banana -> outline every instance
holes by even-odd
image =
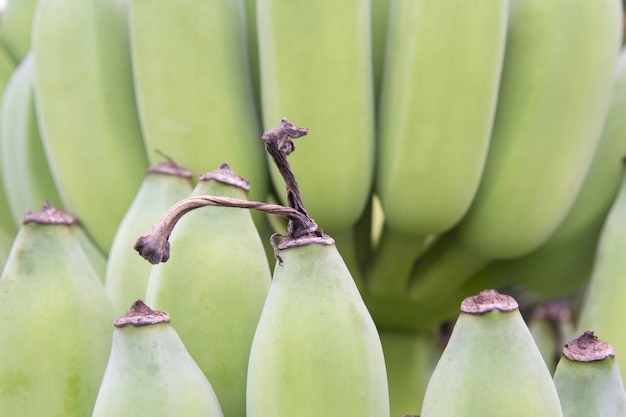
[[[248,374],[247,417],[328,416],[356,415],[366,417],[378,417],[389,416],[389,402],[385,363],[379,335],[355,284],[334,243],[313,243],[280,250],[281,263],[276,265],[270,290],[252,343]]]
[[[620,157],[626,146],[626,50],[623,49],[618,62],[611,101],[603,132],[591,165],[575,201],[564,220],[546,242],[528,254],[516,259],[494,261],[478,274],[498,274],[509,277],[510,281],[521,285],[539,295],[546,297],[564,296],[575,292],[588,282],[591,272],[595,250],[604,221],[619,189],[622,169]]]
[[[4,264],[14,239],[17,233],[17,228],[13,220],[9,207],[8,201],[4,187],[4,178],[0,182],[0,270]],[[4,92],[5,88],[11,77],[16,65],[12,58],[8,53],[4,47],[0,45],[0,98]],[[0,148],[0,159],[2,156],[2,152]],[[0,177],[3,176],[0,169]]]
[[[261,81],[261,98],[264,128],[268,129],[284,116],[308,127],[310,139],[298,145],[302,147],[301,153],[292,156],[291,164],[298,173],[298,181],[310,213],[336,241],[342,252],[352,250],[353,243],[352,229],[370,199],[373,176],[375,139],[373,73],[371,35],[370,0],[349,0],[338,2],[331,0],[308,1],[304,0],[258,0],[257,5],[257,19]],[[286,192],[279,173],[272,165],[270,169],[274,187],[285,205]],[[350,272],[357,273],[356,267]]]
[[[121,315],[127,310],[129,304],[134,300],[144,298],[151,270],[151,266],[138,257],[131,248],[138,236],[154,224],[169,207],[178,201],[189,196],[192,190],[192,172],[171,162],[164,162],[149,168],[135,198],[121,222],[117,231],[109,254],[106,268],[105,285],[114,307],[116,314]]]
[[[25,214],[36,209],[46,202],[61,210],[65,210],[62,201],[51,174],[41,139],[33,95],[33,53],[28,53],[14,71],[3,95],[0,110],[0,153],[2,182],[7,196],[7,206],[18,228]],[[104,273],[106,265],[106,258],[87,234],[83,226],[79,224],[76,228],[76,234],[86,254],[100,278],[104,281]]]
[[[377,158],[376,191],[380,198],[386,222],[378,252],[368,273],[369,287],[373,292],[388,291],[403,293],[410,273],[423,242],[429,235],[446,231],[458,223],[468,209],[478,187],[488,150],[495,111],[507,33],[508,0],[479,2],[446,2],[395,0],[391,7],[379,112],[379,140]]]
[[[440,354],[438,344],[438,332],[407,332],[379,329],[379,333],[385,358],[385,362],[388,384],[391,416],[400,416],[410,414],[417,414],[421,408],[421,399],[423,399],[427,384],[433,369],[432,363],[436,361]]]
[[[32,44],[35,72],[35,98],[43,143],[53,176],[67,211],[78,217],[88,233],[103,253],[107,255],[117,228],[138,190],[148,165],[136,109],[129,48],[126,5],[119,0],[40,0],[33,19]]]
[[[417,300],[429,299],[436,289],[456,287],[492,260],[520,257],[537,248],[551,236],[570,210],[589,168],[600,139],[609,107],[622,38],[622,5],[620,0],[604,0],[593,2],[526,0],[512,0],[511,4],[504,62],[496,112],[486,164],[477,193],[467,213],[453,231],[448,233],[423,256],[412,278],[410,293]]]
[[[264,132],[262,139],[286,186],[288,207],[222,196],[202,195],[192,196],[172,206],[148,234],[140,237],[134,247],[146,259],[153,263],[168,261],[170,253],[169,235],[174,239],[173,228],[189,211],[206,206],[253,209],[289,219],[286,233],[272,236],[277,262],[250,350],[247,378],[246,413],[247,417],[316,416],[339,416],[352,415],[379,417],[389,416],[389,399],[384,357],[378,332],[352,277],[332,238],[321,230],[308,214],[303,202],[296,179],[286,158],[295,148],[291,139],[306,135],[308,131],[282,119],[277,128]],[[201,228],[215,223],[205,221],[193,230],[197,233]],[[178,278],[187,276],[183,271]]]
[[[626,260],[623,255],[623,243],[626,239],[626,156],[622,161],[622,180],[619,191],[604,222],[596,250],[592,273],[587,287],[584,296],[577,328],[579,334],[590,329],[599,334],[613,346],[616,352],[626,352],[626,335],[623,330],[624,307],[626,306]],[[626,371],[621,368],[622,379],[626,379]]]
[[[97,275],[85,255],[76,235],[76,219],[46,204],[38,212],[26,214],[0,279],[0,415],[5,417],[20,416],[85,416],[91,413],[105,369],[111,345],[111,322],[114,316],[111,304]]]
[[[430,378],[423,401],[420,417],[453,416],[509,417],[536,416],[557,417],[563,415],[552,377],[530,332],[519,311],[518,303],[511,297],[492,290],[485,290],[474,296],[466,298],[461,305],[461,310],[449,340]]]
[[[28,53],[30,49],[31,33],[33,16],[39,0],[7,0],[2,13],[1,23],[2,27],[1,31],[2,35],[0,40],[17,63],[21,62]]]
[[[566,340],[570,340],[575,329],[570,310],[566,304],[560,299],[551,299],[533,308],[531,316],[528,323],[529,328],[546,364],[552,375],[554,375],[555,368],[560,358],[562,348]]]
[[[245,6],[245,13],[248,55],[249,59],[250,75],[255,104],[260,118],[261,107],[260,100],[260,77],[259,66],[258,43],[256,13],[256,6],[257,0],[244,0]]]
[[[62,202],[50,172],[48,162],[41,141],[33,95],[33,57],[30,52],[24,58],[14,72],[3,94],[0,109],[0,154],[2,164],[0,168],[4,185],[7,195],[9,207],[16,225],[20,224],[25,214],[41,206],[46,201],[54,207],[62,208]]]
[[[586,331],[581,336],[568,342],[562,349],[563,354],[558,363],[554,376],[554,381],[562,406],[564,417],[599,416],[608,417],[621,417],[626,416],[626,393],[613,347],[607,343],[597,338],[593,331]]]
[[[168,313],[161,311],[154,311],[141,301],[137,299],[125,315],[115,320],[111,352],[93,411],[92,417],[105,417],[138,415],[159,417],[179,416],[200,417],[223,417],[218,400],[210,383],[190,355],[170,322]],[[221,343],[216,340],[211,343]],[[181,317],[181,322],[186,318]]]
[[[374,77],[374,88],[376,103],[375,103],[378,108],[378,102],[382,80],[388,30],[389,17],[392,1],[390,0],[371,0],[371,26],[372,48],[373,71]]]
[[[167,263],[154,266],[149,276],[145,302],[155,308],[167,311],[173,317],[185,317],[176,326],[177,331],[191,355],[210,381],[218,397],[225,416],[245,416],[246,378],[250,348],[257,323],[270,285],[271,275],[263,244],[249,212],[230,208],[206,207],[185,216],[171,235],[172,257]],[[250,186],[246,180],[235,175],[227,164],[200,177],[191,196],[207,195],[246,198]]]
[[[266,197],[268,178],[266,163],[262,147],[258,140],[260,133],[260,122],[252,89],[248,54],[244,0],[234,0],[157,2],[141,0],[130,0],[130,26],[132,62],[140,118],[150,162],[155,165],[155,149],[164,153],[196,174],[205,172],[207,166],[216,166],[225,161],[251,183],[251,196],[256,199]]]

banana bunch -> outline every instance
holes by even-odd
[[[224,416],[337,415],[444,415],[466,399],[436,403],[435,396],[455,390],[441,383],[451,371],[438,359],[445,354],[467,360],[484,345],[459,343],[459,334],[476,344],[509,321],[502,335],[516,335],[535,354],[516,311],[458,315],[458,302],[487,288],[522,288],[541,300],[584,291],[585,303],[572,313],[580,332],[593,328],[619,350],[625,349],[620,324],[620,249],[620,158],[626,150],[626,53],[622,48],[624,28],[622,1],[500,0],[441,2],[422,0],[181,0],[173,3],[142,0],[9,0],[0,20],[0,263],[11,272],[10,247],[20,242],[23,216],[48,202],[79,221],[71,227],[117,316],[138,298],[172,315],[172,323],[186,350],[211,384]],[[149,229],[152,236],[172,231],[147,244],[153,267],[132,251],[136,238]],[[563,343],[535,317],[533,333],[553,353]],[[128,337],[135,328],[112,328],[130,356],[140,341]],[[441,324],[457,323],[445,351],[441,343]],[[546,384],[537,386],[555,416],[554,393]],[[292,138],[306,135],[295,154]],[[497,322],[489,331],[473,321]],[[304,237],[316,238],[302,246],[292,243]],[[307,131],[289,124],[284,117],[308,127]],[[543,382],[543,369],[528,367]],[[522,400],[505,395],[512,408]],[[554,354],[543,363],[556,367]]]

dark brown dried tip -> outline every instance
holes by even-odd
[[[53,207],[47,202],[45,202],[42,208],[38,211],[34,213],[28,212],[25,216],[22,223],[25,224],[32,222],[42,224],[47,224],[70,225],[77,223],[77,219],[73,216],[63,212]]]
[[[597,338],[593,331],[585,331],[582,335],[577,338],[572,340],[564,345],[563,349],[563,353],[565,357],[573,361],[582,362],[602,361],[610,357],[614,357],[615,353],[613,347],[607,343]]]
[[[187,169],[180,167],[171,161],[167,161],[158,165],[149,167],[147,170],[147,173],[154,173],[168,175],[176,176],[191,179],[193,175],[191,171]]]
[[[229,165],[224,163],[217,169],[213,171],[205,173],[198,178],[198,181],[205,181],[214,180],[222,183],[228,185],[234,186],[242,189],[247,192],[251,191],[249,181],[239,176],[235,175]]]
[[[495,290],[491,289],[489,290],[485,290],[474,296],[468,297],[464,299],[461,305],[461,312],[471,314],[478,315],[487,313],[496,310],[503,312],[509,312],[517,310],[519,306],[517,302],[513,297],[500,293]]]
[[[139,326],[170,322],[170,317],[165,311],[155,311],[151,309],[141,300],[136,300],[131,306],[127,313],[123,316],[115,320],[114,325],[117,327],[123,327],[127,325]]]
[[[155,265],[169,260],[170,254],[170,243],[168,239],[170,237],[162,238],[159,234],[148,233],[150,234],[140,236],[136,241],[133,247],[139,254],[151,264]]]

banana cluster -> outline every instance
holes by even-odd
[[[622,0],[571,1],[565,0],[428,1],[428,0],[9,0],[0,20],[0,265],[5,286],[49,269],[51,277],[88,269],[89,283],[52,281],[24,291],[37,302],[49,286],[60,295],[44,311],[26,306],[17,288],[7,291],[7,308],[26,308],[0,327],[26,327],[27,317],[48,314],[76,322],[66,341],[83,350],[85,321],[98,321],[100,349],[107,352],[114,341],[97,415],[123,414],[139,386],[116,386],[119,379],[133,378],[122,362],[139,365],[138,351],[160,332],[168,338],[166,350],[190,356],[183,361],[199,376],[190,390],[201,394],[212,416],[486,415],[500,407],[480,398],[524,405],[528,377],[545,401],[534,414],[557,416],[558,396],[543,368],[522,367],[519,376],[502,376],[497,371],[513,355],[530,364],[542,357],[550,376],[558,364],[564,339],[593,330],[614,346],[619,358],[626,344],[621,326],[626,295],[622,254],[625,204],[623,156],[626,152],[626,51]],[[458,316],[458,304],[487,288],[524,292],[534,302],[579,297],[566,329],[530,315],[528,329],[514,310]],[[63,379],[61,369],[89,368],[71,378],[86,391],[76,390],[60,415],[92,409],[106,361],[102,352],[76,357],[76,364],[59,363],[55,369],[50,358],[35,349],[25,358]],[[178,224],[152,254],[158,266],[141,259],[132,247],[139,236],[156,233],[166,220]],[[459,401],[455,393],[463,388],[445,384],[454,374],[458,383],[490,375],[500,396],[469,396]],[[23,374],[23,384],[9,391],[0,373],[0,406],[36,415],[50,414],[19,402],[30,375]],[[111,326],[115,317],[158,311],[171,316],[171,323]],[[52,209],[64,214],[51,237],[37,236],[31,215]],[[280,238],[316,231],[331,240],[295,247]],[[268,143],[278,129],[292,129],[280,141],[278,154],[289,155],[290,177]],[[68,382],[48,380],[40,403],[55,402]],[[516,350],[502,353],[491,334],[515,333]],[[472,350],[496,353],[482,357],[494,371],[474,369]],[[40,243],[71,231],[71,247]],[[150,377],[161,378],[183,366],[173,361]],[[17,354],[20,346],[8,343],[0,358]],[[442,328],[457,323],[450,339],[442,343]],[[153,405],[175,394],[152,391]],[[17,361],[4,365],[7,375],[27,364]],[[152,367],[162,354],[142,358],[142,366]],[[167,218],[170,209],[186,208],[176,219]],[[445,365],[439,358],[454,357],[456,365]],[[59,265],[37,260],[58,257]]]

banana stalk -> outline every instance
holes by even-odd
[[[492,290],[485,290],[474,296],[466,298],[461,305],[461,310],[449,340],[434,370],[427,387],[421,412],[421,417],[453,416],[476,417],[510,417],[535,416],[556,417],[563,416],[558,396],[549,371],[533,338],[520,313],[517,302],[511,297]]]
[[[601,137],[612,94],[622,35],[622,5],[620,0],[604,0],[593,2],[526,0],[511,0],[505,57],[494,124],[485,168],[476,196],[462,221],[427,251],[413,274],[410,294],[416,300],[432,300],[432,295],[441,294],[440,288],[456,288],[492,260],[521,257],[537,248],[551,236],[568,213],[582,185]]]
[[[35,97],[43,143],[53,177],[68,212],[80,218],[81,223],[103,253],[107,255],[119,223],[135,196],[148,166],[136,106],[129,48],[127,13],[125,2],[116,0],[40,0],[33,19],[32,43],[35,71]]]
[[[53,417],[84,416],[91,414],[105,369],[111,345],[111,322],[114,316],[111,304],[99,278],[85,255],[76,235],[76,219],[45,204],[39,212],[27,214],[16,238],[0,280],[0,414],[4,417],[31,416],[49,416]]]
[[[93,411],[92,417],[104,417],[137,415],[159,417],[177,416],[194,417],[223,417],[219,402],[211,385],[192,358],[171,324],[169,315],[165,312],[152,310],[139,299],[131,307],[125,315],[115,320],[111,352]],[[222,342],[217,340],[212,343]]]

